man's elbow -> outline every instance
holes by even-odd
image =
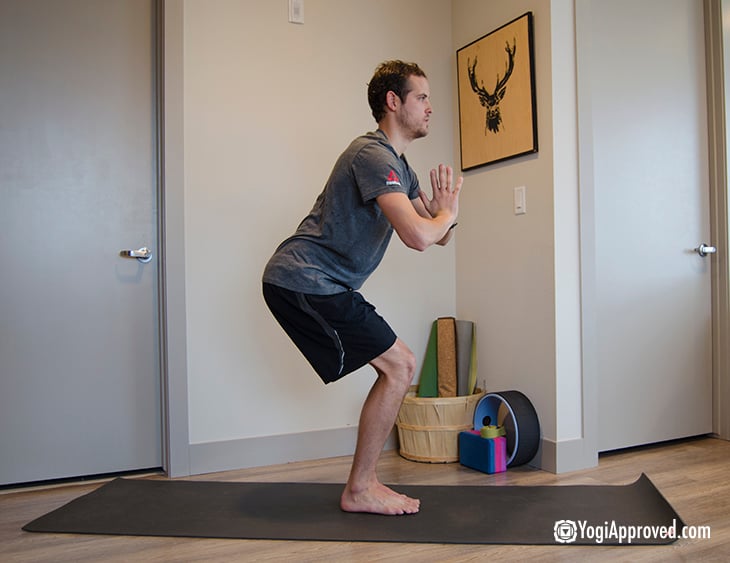
[[[434,232],[417,224],[411,224],[401,228],[396,228],[396,232],[403,243],[409,248],[417,251],[422,252],[439,241],[434,240]]]
[[[418,241],[407,245],[409,248],[415,250],[419,252],[423,252],[424,251],[432,245],[428,244],[422,241]]]
[[[423,252],[433,244],[433,241],[428,240],[427,238],[414,232],[415,233],[409,233],[405,235],[400,237],[404,244],[409,248],[415,250],[419,252]]]

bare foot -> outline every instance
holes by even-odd
[[[340,506],[343,511],[352,512],[363,512],[390,515],[415,514],[420,510],[420,501],[396,492],[376,481],[371,487],[355,491],[348,484],[342,494]]]

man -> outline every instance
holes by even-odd
[[[381,261],[394,230],[408,247],[421,251],[434,244],[447,244],[458,215],[458,198],[463,179],[454,180],[452,168],[442,165],[430,172],[432,199],[420,190],[418,181],[403,153],[411,141],[427,135],[432,111],[429,86],[425,73],[416,64],[388,60],[379,66],[368,86],[368,101],[379,129],[355,139],[337,161],[322,193],[293,236],[282,242],[264,269],[263,295],[274,316],[326,384],[332,382],[369,363],[378,376],[362,408],[352,468],[339,505],[344,511],[386,514],[407,514],[419,512],[419,500],[404,496],[378,482],[376,464],[415,373],[416,357],[357,291]]]

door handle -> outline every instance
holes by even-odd
[[[706,245],[705,243],[701,243],[698,247],[694,249],[701,257],[705,257],[709,254],[714,254],[717,252],[717,248],[713,246]]]
[[[136,258],[140,262],[145,263],[149,262],[152,258],[152,251],[146,247],[142,247],[136,250],[130,250],[128,249],[120,251],[120,256],[127,258]]]

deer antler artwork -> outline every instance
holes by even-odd
[[[472,90],[478,95],[481,105],[486,108],[486,113],[485,136],[488,130],[498,134],[502,120],[499,104],[506,94],[506,85],[514,69],[514,59],[516,51],[516,41],[513,37],[513,44],[511,48],[507,40],[505,50],[508,56],[508,60],[505,66],[505,73],[502,79],[497,73],[497,79],[495,87],[491,94],[485,87],[483,81],[478,81],[476,75],[477,58],[475,55],[473,65],[467,59],[468,74]]]

